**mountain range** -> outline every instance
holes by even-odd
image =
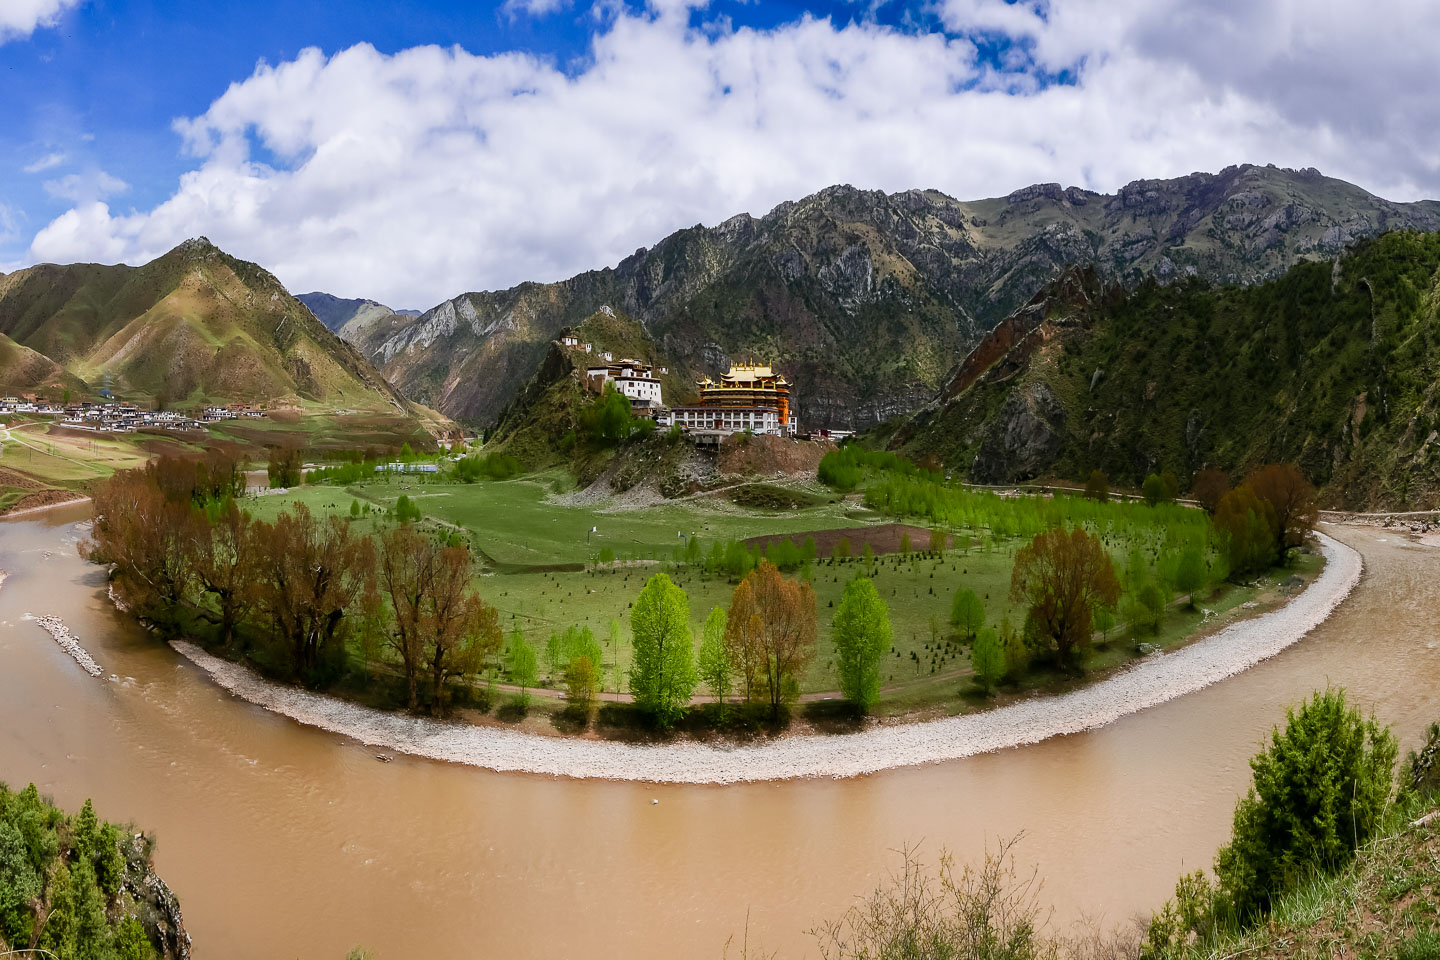
[[[755,217],[742,213],[716,226],[684,229],[610,267],[552,283],[526,283],[506,290],[461,294],[415,317],[363,308],[349,314],[340,329],[406,396],[473,424],[492,423],[535,371],[556,334],[608,305],[641,321],[661,360],[679,371],[713,374],[745,356],[776,363],[794,382],[803,427],[865,427],[922,406],[933,398],[954,364],[1001,322],[1072,265],[1092,266],[1103,276],[1130,287],[1152,277],[1171,284],[1191,276],[1219,283],[1251,284],[1278,276],[1296,262],[1333,258],[1355,241],[1392,229],[1440,230],[1440,202],[1395,203],[1314,171],[1244,165],[1172,179],[1136,181],[1109,195],[1055,184],[1034,185],[1000,198],[964,202],[927,189],[889,194],[837,185]]]

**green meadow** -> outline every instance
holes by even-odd
[[[772,535],[793,535],[798,545],[807,531],[858,529],[897,520],[888,510],[870,509],[858,495],[780,511],[742,507],[720,496],[698,497],[625,510],[565,505],[572,481],[558,472],[500,481],[458,482],[442,475],[385,475],[344,486],[318,484],[248,499],[246,509],[267,520],[298,500],[317,513],[336,513],[366,533],[385,523],[402,494],[419,506],[425,525],[463,535],[483,561],[476,580],[483,597],[500,611],[506,636],[517,627],[541,652],[542,685],[559,686],[543,656],[549,636],[573,625],[588,626],[605,645],[605,689],[623,691],[629,664],[628,625],[629,606],[650,575],[664,571],[687,592],[695,635],[713,606],[728,607],[736,580],[692,560],[707,555],[714,544]],[[1204,517],[1186,508],[1002,498],[956,491],[943,528],[955,545],[940,555],[926,552],[928,544],[917,537],[911,553],[847,559],[820,557],[795,573],[811,581],[817,597],[818,640],[816,654],[800,683],[802,696],[821,700],[838,689],[829,624],[845,585],[856,576],[870,575],[889,608],[895,641],[882,669],[881,714],[966,711],[986,705],[969,678],[969,646],[949,624],[952,597],[962,587],[980,597],[990,627],[1007,617],[1018,627],[1025,614],[1008,600],[1014,553],[1059,512],[1104,536],[1122,576],[1139,566],[1155,577],[1168,545],[1204,535]],[[1318,570],[1318,558],[1303,556],[1295,566],[1248,587],[1224,583],[1205,588],[1194,611],[1173,598],[1159,628],[1121,622],[1099,639],[1086,664],[1091,672],[1122,666],[1135,657],[1138,642],[1171,647],[1207,628],[1277,603],[1276,579],[1294,572],[1308,578]],[[1038,668],[1011,695],[1035,688],[1068,686],[1073,680]],[[622,623],[620,644],[612,650],[608,641],[611,620]],[[691,536],[699,542],[686,563],[685,545]]]

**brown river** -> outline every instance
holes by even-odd
[[[1290,703],[1329,683],[1346,686],[1357,701],[1393,725],[1407,749],[1440,712],[1440,549],[1409,544],[1393,532],[1362,528],[1325,528],[1363,553],[1366,574],[1352,595],[1312,636],[1239,676],[1093,731],[985,756],[837,781],[805,780],[717,787],[661,786],[504,774],[401,756],[381,764],[365,746],[285,720],[229,696],[189,663],[126,622],[105,599],[102,572],[76,556],[83,505],[0,524],[0,568],[11,574],[0,589],[0,779],[16,787],[31,781],[68,808],[92,797],[103,816],[134,821],[158,835],[157,867],[178,895],[200,960],[227,958],[337,958],[359,943],[383,958],[720,957],[730,935],[763,948],[791,958],[816,955],[806,929],[841,912],[899,862],[894,850],[916,843],[931,860],[942,846],[962,861],[978,858],[988,842],[1024,831],[1017,859],[1039,867],[1060,925],[1083,913],[1119,924],[1163,901],[1180,872],[1208,865],[1248,779],[1247,760]],[[100,680],[87,675],[28,614],[60,616],[104,669]]]

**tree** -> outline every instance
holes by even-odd
[[[846,537],[842,537],[836,544],[832,551],[832,557],[843,559],[848,559],[851,555],[851,545],[850,540]]]
[[[763,561],[736,587],[727,619],[727,646],[735,653],[750,695],[757,691],[759,680],[769,701],[771,721],[779,721],[781,705],[798,694],[798,675],[814,656],[816,633],[814,592],[809,583],[785,578],[773,564]]]
[[[847,700],[863,712],[869,712],[878,698],[880,683],[879,665],[882,657],[889,651],[893,637],[887,606],[870,579],[858,578],[847,584],[832,622],[832,634],[837,656],[841,690]]]
[[[1107,474],[1103,470],[1096,469],[1091,471],[1085,487],[1084,496],[1101,503],[1107,502],[1109,498],[1109,482]]]
[[[1153,633],[1158,633],[1164,616],[1167,604],[1164,592],[1158,584],[1152,580],[1142,584],[1136,592],[1136,602],[1139,610]]]
[[[434,556],[430,544],[410,526],[402,525],[387,530],[380,536],[378,556],[378,584],[388,600],[390,614],[386,642],[399,658],[407,688],[407,706],[411,711],[418,709],[418,678],[425,651],[422,623]]]
[[[1273,900],[1319,869],[1332,869],[1345,863],[1377,830],[1389,798],[1398,748],[1394,736],[1374,719],[1348,707],[1343,690],[1332,689],[1316,693],[1298,708],[1289,708],[1285,731],[1273,730],[1269,748],[1252,758],[1253,783],[1248,793],[1236,805],[1230,842],[1217,853],[1216,870],[1221,892],[1236,917],[1246,922],[1266,910]]]
[[[1077,527],[1067,533],[1062,527],[1042,532],[1018,552],[1012,572],[1011,601],[1025,605],[1037,635],[1053,653],[1057,664],[1063,669],[1076,670],[1080,665],[1080,656],[1092,635],[1094,610],[1101,606],[1114,606],[1119,599],[1120,588],[1112,562],[1100,538]]]
[[[1275,562],[1278,524],[1272,505],[1256,496],[1247,483],[1222,495],[1218,504],[1213,523],[1231,578],[1237,578],[1266,569]]]
[[[987,695],[991,693],[1005,672],[1005,656],[999,636],[993,628],[985,628],[978,634],[971,651],[971,664],[976,682]]]
[[[929,548],[932,553],[941,554],[945,552],[948,541],[948,537],[944,530],[936,528],[932,528],[929,533]]]
[[[1176,590],[1189,596],[1188,605],[1193,610],[1196,605],[1195,594],[1205,585],[1206,571],[1203,551],[1200,546],[1192,544],[1181,551],[1176,567],[1174,583]]]
[[[270,447],[267,474],[270,488],[275,489],[289,488],[300,485],[302,481],[302,452],[296,447]]]
[[[725,642],[727,616],[724,609],[717,606],[712,609],[704,624],[698,660],[698,674],[708,687],[723,711],[724,700],[731,690],[733,668]]]
[[[1259,499],[1269,504],[1274,513],[1277,556],[1282,563],[1288,562],[1289,550],[1302,544],[1319,519],[1315,488],[1294,463],[1267,465],[1253,472],[1246,478],[1245,483]]]
[[[361,515],[361,508],[358,499],[352,499],[352,501],[349,512],[352,519],[359,518]]]
[[[1095,608],[1093,616],[1094,620],[1093,627],[1102,634],[1102,641],[1108,641],[1108,631],[1116,625],[1116,612],[1111,608],[1103,605]]]
[[[352,536],[349,527],[337,516],[322,522],[313,516],[304,502],[296,502],[272,524],[256,522],[257,554],[256,607],[269,619],[274,637],[286,650],[292,675],[314,682],[323,657],[343,655],[343,642],[347,629],[346,613],[373,584],[375,557],[370,539]]]
[[[1174,502],[1179,495],[1180,485],[1177,475],[1173,471],[1168,470],[1161,472],[1160,477],[1165,493],[1165,502]]]
[[[984,624],[985,614],[982,602],[972,589],[962,587],[957,590],[953,598],[950,621],[952,626],[956,627],[967,640],[973,638]]]
[[[902,534],[899,544],[899,551],[902,556],[908,557],[912,548],[912,544],[910,536],[908,532]]]
[[[1230,488],[1229,476],[1224,472],[1214,468],[1206,468],[1197,473],[1192,484],[1192,495],[1202,508],[1213,515],[1218,507],[1220,499]]]
[[[1142,495],[1146,504],[1153,507],[1167,501],[1167,488],[1165,483],[1159,475],[1152,473],[1145,478],[1142,487]]]
[[[538,680],[538,659],[534,648],[516,627],[512,634],[507,659],[511,682],[521,688],[517,701],[522,710],[528,708],[529,702],[528,688],[534,686]]]
[[[395,513],[396,519],[402,524],[417,522],[421,519],[421,513],[418,505],[407,495],[401,494],[396,502]]]
[[[114,565],[113,580],[119,598],[139,616],[166,630],[172,627],[176,610],[193,585],[196,543],[202,537],[192,526],[197,522],[190,505],[190,489],[176,492],[172,499],[160,485],[163,464],[152,464],[144,470],[121,471],[96,486],[93,496],[95,520],[87,550],[91,560]]]
[[[1030,651],[1021,632],[1015,629],[1008,616],[1002,618],[999,634],[1004,657],[1004,678],[1011,683],[1018,683],[1028,670],[1030,662]]]
[[[619,619],[610,619],[608,626],[608,638],[611,648],[611,658],[612,668],[615,680],[616,691],[618,695],[621,674],[618,657],[618,648],[621,638],[621,625]]]
[[[651,577],[635,602],[631,614],[632,644],[632,662],[630,670],[630,690],[636,704],[661,728],[669,727],[683,714],[697,681],[693,659],[692,640],[690,632],[688,599],[684,591],[662,573]]]
[[[501,641],[498,611],[484,602],[471,587],[471,557],[467,547],[447,545],[440,547],[429,541],[434,549],[431,574],[421,621],[423,646],[430,682],[430,705],[433,715],[445,713],[445,690],[449,679],[477,673],[486,658],[500,647]]]
[[[565,677],[567,700],[572,706],[583,713],[588,714],[593,698],[599,687],[599,672],[597,666],[589,655],[580,654],[571,658],[565,670]]]
[[[214,598],[219,614],[219,641],[223,647],[230,644],[236,626],[250,613],[255,601],[257,539],[254,535],[251,518],[232,499],[212,507],[209,511],[199,510],[188,530],[195,539],[191,552],[193,574],[204,592]]]

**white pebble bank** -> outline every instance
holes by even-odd
[[[102,669],[79,642],[60,618],[51,616],[37,617],[27,613],[23,618],[37,623],[50,633],[57,643],[91,676],[98,677],[102,675]]]
[[[632,781],[714,784],[810,777],[848,778],[891,768],[958,759],[1100,727],[1119,718],[1206,687],[1281,652],[1323,622],[1358,582],[1363,566],[1358,552],[1324,535],[1316,535],[1328,563],[1318,578],[1283,608],[1231,626],[1172,653],[1152,655],[1120,674],[1064,695],[1035,698],[985,712],[930,721],[874,727],[853,734],[788,736],[758,746],[716,746],[687,742],[647,745],[541,736],[496,727],[442,722],[372,709],[267,681],[242,666],[211,656],[192,644],[180,641],[172,645],[235,696],[293,719],[380,748],[499,771]]]

